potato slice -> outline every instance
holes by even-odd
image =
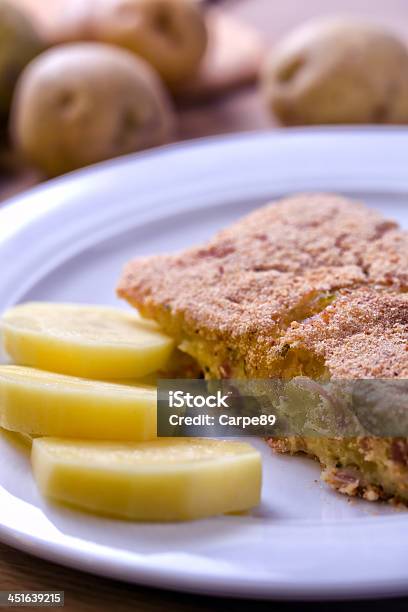
[[[15,435],[20,442],[25,446],[30,449],[32,448],[33,441],[34,439],[33,435],[29,434],[15,432],[11,432],[10,431],[11,435]]]
[[[32,460],[34,475],[40,490],[45,496],[95,513],[132,520],[151,521],[167,521],[190,520],[223,513],[244,511],[259,504],[261,485],[261,455],[247,443],[195,438],[160,439],[150,442],[132,444],[74,441],[52,438],[38,438],[33,441]]]
[[[157,390],[153,387],[116,384],[77,378],[19,366],[6,365],[0,367],[0,426],[12,431],[27,434],[103,440],[138,441],[155,439],[157,432]]]
[[[0,436],[17,446],[21,450],[22,446],[26,450],[31,450],[33,440],[35,436],[28,434],[21,433],[7,430],[1,427],[0,428]]]
[[[136,314],[101,306],[94,306],[42,303],[27,303],[14,307],[5,313],[2,322],[5,349],[12,359],[19,364],[86,378],[113,379],[140,378],[164,367],[175,345],[170,338],[160,332],[156,324],[143,319]]]

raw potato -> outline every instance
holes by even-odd
[[[19,366],[0,366],[0,427],[23,434],[102,440],[133,441],[143,441],[155,439],[157,435],[157,390],[153,387],[130,386],[123,384],[114,384],[66,376]]]
[[[286,124],[375,123],[406,123],[408,119],[408,54],[404,45],[394,36],[379,26],[358,21],[342,19],[314,21],[297,29],[272,51],[263,72],[263,88],[269,108]]]
[[[41,55],[25,69],[20,79],[12,105],[11,134],[16,147],[25,159],[51,177],[103,160],[165,143],[170,139],[174,125],[174,116],[169,99],[159,78],[149,65],[123,49],[96,43],[78,43],[53,48]]]
[[[85,378],[106,379],[130,379],[141,378],[162,368],[166,365],[174,347],[173,341],[158,330],[157,324],[143,319],[136,314],[102,306],[91,306],[49,303],[26,303],[15,307],[6,312],[1,323],[5,349],[15,363],[60,373]]]
[[[15,85],[21,72],[30,61],[43,50],[44,45],[34,27],[26,16],[9,2],[0,0],[0,116],[8,113]]]
[[[168,521],[191,520],[229,512],[245,511],[257,505],[260,501],[261,481],[261,455],[247,443],[224,441],[181,438],[177,439],[158,439],[153,442],[135,444],[70,441],[52,438],[39,438],[33,441],[32,464],[35,478],[41,492],[48,497],[95,513],[133,520],[150,521]]]
[[[149,62],[160,74],[165,82],[174,87],[190,78],[195,74],[204,55],[207,43],[207,32],[203,13],[195,0],[77,0],[67,4],[66,13],[62,15],[61,24],[55,36],[57,42],[77,40],[93,40],[118,45],[131,51]]]

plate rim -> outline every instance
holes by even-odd
[[[69,185],[94,178],[108,171],[113,172],[124,166],[146,162],[154,165],[158,159],[192,149],[196,151],[206,147],[218,147],[223,143],[227,145],[261,141],[276,142],[298,137],[312,139],[317,136],[325,138],[350,136],[363,138],[367,135],[391,138],[404,136],[408,142],[408,128],[395,126],[369,126],[357,127],[298,128],[242,133],[224,136],[215,136],[179,143],[105,162],[69,174],[33,188],[23,194],[10,199],[0,209],[0,225],[20,221],[9,235],[0,239],[0,257],[5,244],[16,236],[22,227],[28,227],[40,217],[56,211],[64,205],[64,191]],[[230,579],[223,577],[220,583],[213,578],[211,584],[205,585],[199,578],[180,576],[178,570],[172,575],[168,568],[165,577],[161,568],[148,569],[142,564],[137,569],[137,576],[133,575],[136,563],[133,563],[132,575],[128,575],[126,580],[150,586],[214,595],[269,599],[319,599],[332,600],[356,598],[395,596],[408,593],[408,569],[405,578],[387,582],[380,587],[368,580],[357,585],[328,584],[322,589],[322,583],[296,586],[294,582],[277,584],[245,584],[241,578]],[[33,536],[24,535],[24,542],[19,532],[0,525],[0,540],[16,548],[54,562],[104,576],[122,579],[108,568],[109,559],[92,558],[92,564],[81,554],[68,546],[56,552],[52,543]],[[30,205],[30,200],[34,200],[30,214],[30,224],[20,219],[22,208]],[[401,181],[400,191],[408,194],[408,176]],[[45,207],[41,205],[41,198],[44,194],[50,198]],[[60,197],[51,201],[57,191]]]

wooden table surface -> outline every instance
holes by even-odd
[[[326,604],[273,604],[262,602],[247,603],[173,593],[127,585],[70,570],[36,559],[0,544],[0,590],[65,590],[65,609],[75,612],[114,610],[118,612],[128,610],[147,611],[175,610],[180,612],[190,610],[213,610],[246,608],[249,604],[252,610],[269,610],[284,611],[301,610],[317,612],[328,609]],[[355,14],[379,19],[408,38],[408,0],[284,0],[225,0],[225,9],[257,27],[271,44],[290,28],[307,18],[327,14]],[[265,112],[255,88],[249,88],[207,104],[183,109],[181,113],[181,138],[192,138],[204,135],[272,127],[273,123]],[[356,608],[362,612],[378,612],[388,609],[397,612],[408,610],[408,600],[395,600],[388,602],[356,603]],[[51,12],[57,0],[17,0],[28,7],[34,3],[49,2]],[[350,609],[350,604],[330,604],[331,612]],[[10,186],[3,184],[3,192]]]

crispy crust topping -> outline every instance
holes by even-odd
[[[165,330],[180,340],[197,338],[208,343],[216,341],[233,350],[235,360],[244,360],[246,373],[253,376],[261,364],[269,368],[279,342],[294,343],[322,356],[334,376],[367,377],[408,376],[408,354],[406,350],[408,338],[407,296],[399,293],[408,290],[408,234],[372,210],[341,197],[328,195],[303,195],[283,200],[256,211],[220,233],[204,247],[190,249],[178,255],[160,256],[138,259],[127,266],[117,292],[148,316],[157,319]]]
[[[330,375],[335,378],[408,378],[408,295],[367,289],[342,292],[335,301],[323,311],[301,324],[293,323],[281,341],[293,347],[302,347],[314,354],[322,357]]]

